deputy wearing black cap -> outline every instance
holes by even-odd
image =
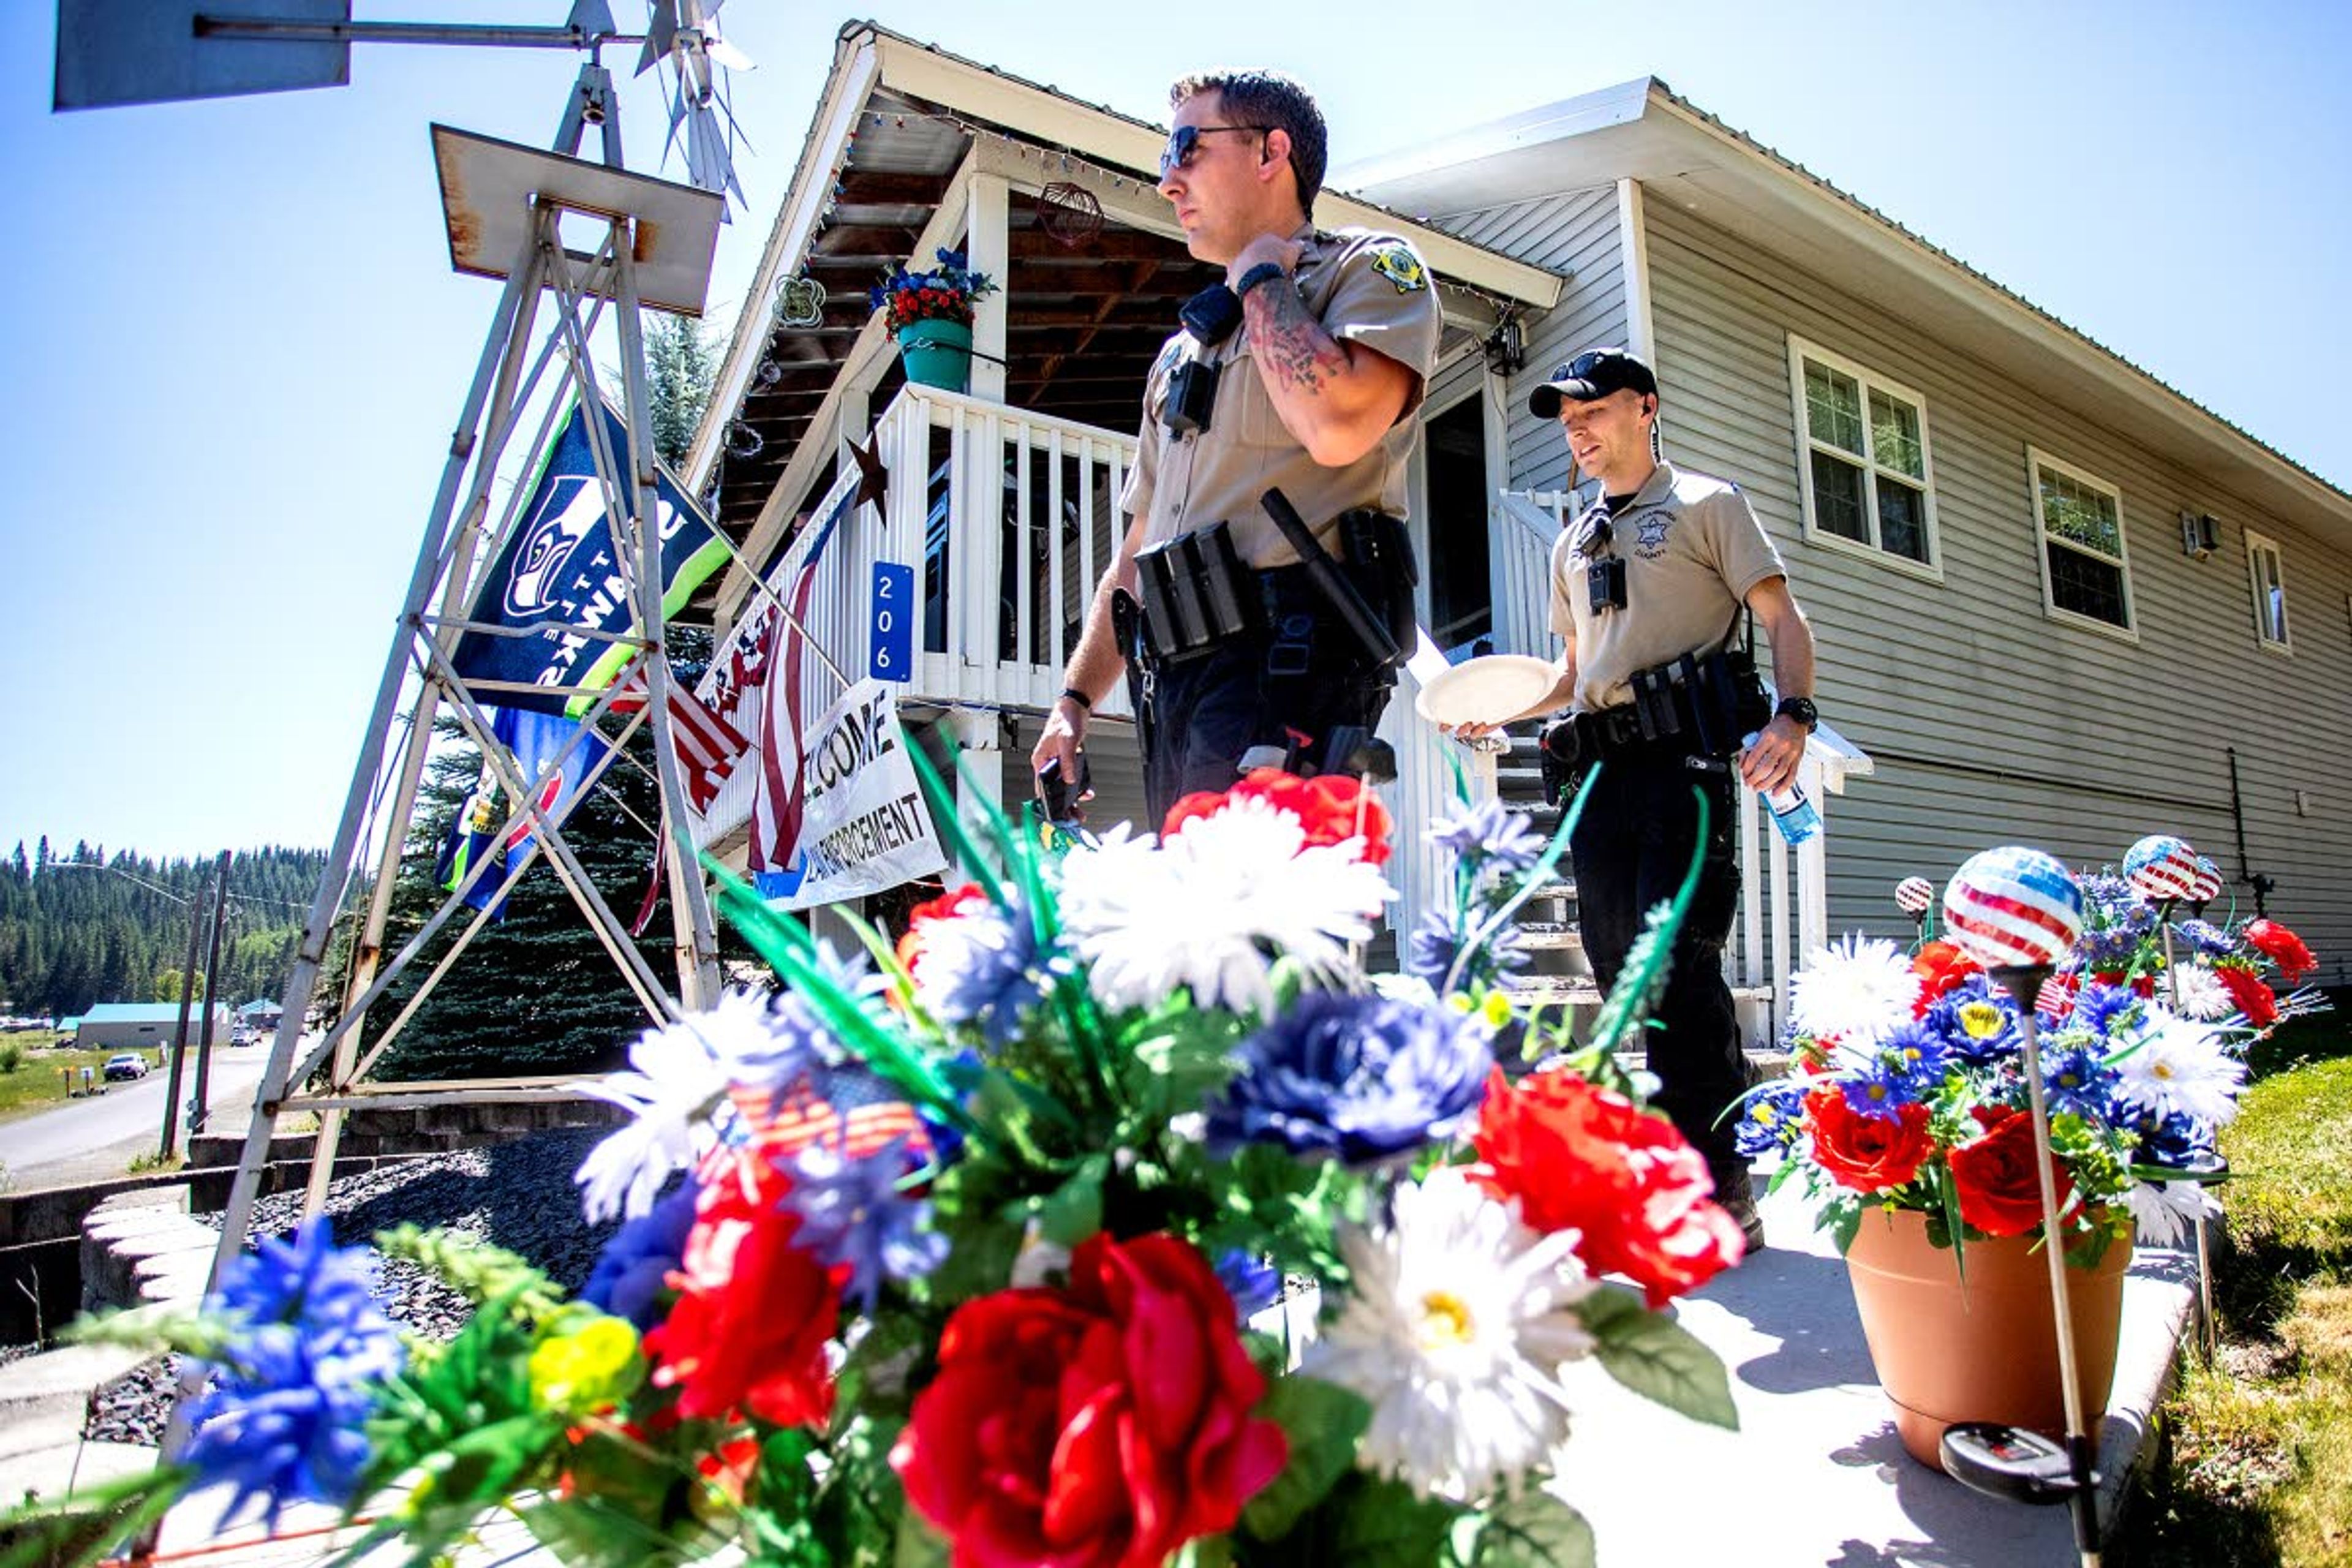
[[[1746,1089],[1746,1072],[1722,953],[1738,902],[1734,781],[1770,794],[1792,782],[1812,725],[1813,647],[1808,623],[1789,592],[1785,565],[1736,486],[1659,461],[1653,442],[1660,394],[1651,366],[1624,350],[1608,347],[1559,364],[1528,400],[1533,415],[1559,421],[1580,473],[1601,482],[1602,496],[1563,531],[1551,554],[1550,626],[1564,638],[1556,684],[1543,700],[1505,723],[1570,709],[1569,731],[1547,743],[1575,752],[1577,772],[1605,763],[1571,842],[1582,942],[1602,988],[1613,984],[1648,910],[1675,896],[1698,838],[1693,785],[1706,794],[1709,828],[1696,895],[1680,931],[1647,1051],[1662,1087],[1656,1101],[1709,1162],[1720,1200],[1741,1223],[1752,1248],[1763,1242],[1745,1170],[1723,1110]],[[1748,613],[1769,637],[1779,702],[1752,743],[1707,700],[1727,666],[1712,657],[1740,642]],[[1454,732],[1467,739],[1500,725],[1465,725]]]

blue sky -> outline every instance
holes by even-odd
[[[551,137],[577,64],[568,53],[362,47],[348,89],[52,116],[50,0],[0,5],[0,154],[15,200],[0,313],[0,417],[13,460],[0,529],[23,664],[0,689],[0,848],[40,836],[178,856],[263,842],[324,844],[331,834],[419,531],[496,288],[449,272],[425,127],[434,120],[535,144]],[[1250,60],[1292,69],[1320,94],[1338,165],[1645,73],[1915,229],[2340,485],[2352,485],[2352,426],[2344,388],[2352,330],[2343,283],[2352,254],[2352,120],[2340,89],[2352,66],[2352,22],[2338,5],[1740,4],[1448,4],[1423,14],[1383,4],[1280,8],[1222,0],[1126,7],[923,0],[865,12],[896,30],[1154,121],[1171,76],[1209,64]],[[849,11],[734,0],[724,20],[759,68],[734,82],[752,147],[741,168],[751,206],[721,237],[711,319],[730,327]],[[566,5],[359,0],[362,17],[560,22]],[[649,79],[624,89],[631,166],[648,168],[660,146],[659,96]]]

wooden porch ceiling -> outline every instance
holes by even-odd
[[[1015,191],[1010,203],[1010,277],[1005,279],[1008,337],[1006,402],[1014,406],[1122,430],[1137,424],[1144,379],[1184,300],[1220,279],[1222,269],[1192,259],[1181,242],[1119,226],[1107,216],[1099,233],[1073,244],[1043,227],[1038,199]],[[831,220],[812,247],[802,269],[827,290],[820,326],[772,330],[740,408],[739,422],[760,438],[754,457],[727,456],[720,467],[715,510],[719,522],[739,537],[749,529],[823,403],[870,316],[867,291],[893,264],[927,265],[909,253],[949,189],[950,174],[863,169],[854,163],[841,173]],[[902,384],[895,365],[873,395],[877,413]]]

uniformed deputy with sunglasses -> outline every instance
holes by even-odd
[[[1118,503],[1131,521],[1100,584],[1032,764],[1074,781],[1089,712],[1128,669],[1144,747],[1147,799],[1154,825],[1181,794],[1229,787],[1242,763],[1282,754],[1301,770],[1339,763],[1323,753],[1333,739],[1375,724],[1394,680],[1317,589],[1260,500],[1278,488],[1387,627],[1409,629],[1412,566],[1402,531],[1408,464],[1420,436],[1419,405],[1440,344],[1441,313],[1423,260],[1403,238],[1360,230],[1320,231],[1308,221],[1327,162],[1325,123],[1311,97],[1296,81],[1271,72],[1238,71],[1186,78],[1172,88],[1173,124],[1159,181],[1194,257],[1226,268],[1224,286],[1191,301],[1148,377],[1138,455]]]
[[[1546,751],[1569,754],[1570,778],[1603,764],[1571,841],[1582,943],[1601,987],[1612,985],[1649,910],[1676,895],[1696,845],[1696,784],[1707,799],[1710,829],[1696,897],[1679,933],[1647,1060],[1663,1085],[1656,1102],[1707,1160],[1722,1200],[1756,1247],[1763,1241],[1742,1159],[1722,1110],[1746,1089],[1746,1068],[1721,956],[1739,900],[1733,814],[1735,783],[1770,794],[1792,782],[1816,717],[1812,635],[1789,588],[1784,563],[1736,486],[1657,460],[1653,438],[1660,392],[1650,365],[1613,347],[1591,352],[1556,368],[1528,401],[1533,415],[1559,421],[1580,474],[1601,484],[1601,497],[1562,532],[1551,558],[1550,625],[1564,643],[1553,691],[1507,723],[1570,708],[1570,718],[1546,733]],[[1777,710],[1754,676],[1750,620],[1769,637]],[[1465,724],[1454,731],[1466,738],[1500,727]]]

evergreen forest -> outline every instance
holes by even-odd
[[[74,1016],[100,1003],[175,1003],[181,993],[194,914],[200,901],[208,920],[216,856],[169,860],[77,842],[69,851],[58,852],[45,835],[29,853],[21,841],[0,868],[0,1012],[31,1017]],[[219,999],[229,1006],[281,994],[326,856],[321,850],[271,846],[235,852],[230,866],[228,913],[221,944]],[[205,952],[199,952],[194,995],[203,998]]]

